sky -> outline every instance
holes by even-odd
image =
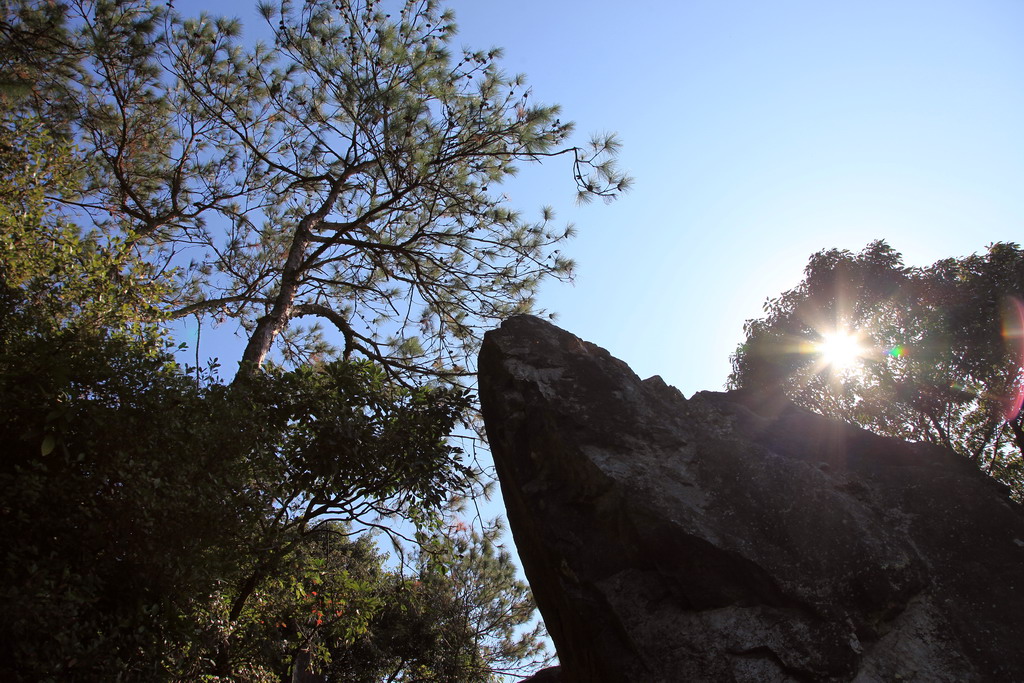
[[[644,2],[627,9],[622,2],[527,0],[512,2],[458,0],[448,4],[456,11],[461,43],[473,47],[502,46],[506,70],[527,75],[537,101],[562,104],[565,119],[576,121],[581,143],[591,132],[615,131],[623,143],[620,162],[636,179],[634,190],[615,203],[576,207],[568,164],[524,168],[510,195],[526,213],[543,204],[553,204],[560,219],[576,223],[580,234],[564,251],[579,262],[575,285],[550,284],[543,289],[539,304],[559,314],[558,324],[627,361],[642,378],[658,373],[685,393],[722,388],[729,371],[729,355],[743,339],[743,321],[761,315],[764,301],[797,284],[812,252],[833,247],[858,251],[874,239],[886,239],[913,266],[980,251],[994,241],[1022,241],[1024,229],[1024,4],[1017,2],[906,2],[704,1]]]
[[[685,393],[722,389],[730,372],[729,357],[743,338],[743,321],[761,315],[764,301],[796,285],[811,254],[830,247],[858,251],[874,239],[886,239],[913,266],[980,251],[993,241],[1022,241],[1024,229],[1024,3],[922,1],[695,0],[644,2],[631,7],[605,0],[450,0],[460,29],[455,47],[503,47],[505,71],[526,74],[534,102],[561,104],[564,119],[577,122],[577,145],[594,133],[615,132],[623,144],[620,163],[635,179],[634,190],[612,204],[577,205],[568,158],[522,168],[519,176],[503,190],[526,216],[552,205],[560,221],[576,223],[579,235],[562,250],[579,263],[574,285],[549,282],[539,296],[539,306],[558,315],[557,324],[623,358],[642,377],[658,374]],[[186,15],[206,10],[238,17],[254,36],[261,24],[253,1],[227,0],[213,7],[195,0],[180,0],[175,6]]]

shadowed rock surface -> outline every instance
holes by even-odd
[[[688,400],[656,376],[644,381],[605,351],[535,317],[515,317],[485,336],[479,363],[479,385],[484,418],[513,533],[526,572],[561,661],[560,682],[575,683],[605,681],[1024,681],[1024,511],[968,461],[944,449],[885,438],[807,412],[779,399],[744,392],[700,393]]]
[[[561,669],[557,666],[552,666],[539,671],[532,676],[522,680],[520,683],[561,683]]]

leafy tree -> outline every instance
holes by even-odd
[[[1021,413],[1022,371],[1021,301],[1024,297],[1024,252],[1014,243],[991,244],[984,254],[942,260],[926,268],[905,268],[901,255],[879,240],[858,254],[837,250],[822,251],[812,256],[800,285],[765,303],[766,317],[746,322],[746,340],[733,357],[732,386],[781,390],[801,405],[889,436],[941,444],[975,461],[983,470],[1012,487],[1015,496],[1024,497],[1024,417]],[[845,366],[829,356],[829,337],[839,334],[851,348],[851,357]]]
[[[282,639],[252,640],[262,634],[240,628],[268,589],[297,582],[305,573],[300,558],[333,520],[374,524],[381,514],[403,517],[428,530],[440,524],[441,506],[449,492],[461,490],[467,470],[446,437],[467,401],[461,389],[380,387],[381,370],[365,364],[343,364],[256,377],[245,383],[198,385],[147,342],[86,333],[33,320],[36,308],[21,305],[15,290],[7,289],[0,341],[0,395],[4,396],[0,435],[7,447],[0,474],[6,497],[0,516],[0,532],[5,540],[3,594],[5,619],[0,631],[4,678],[23,680],[165,680],[174,670],[187,680],[205,674],[256,680],[275,665],[262,654]]]
[[[172,371],[161,354],[158,337],[135,324],[139,307],[159,286],[131,283],[146,268],[115,242],[107,242],[45,214],[45,194],[73,177],[74,159],[68,146],[54,143],[38,123],[28,119],[0,124],[0,230],[0,395],[2,399],[0,430],[5,447],[0,472],[5,498],[0,511],[0,537],[4,538],[1,593],[5,616],[0,631],[0,677],[9,680],[96,679],[112,671],[142,679],[152,676],[166,645],[183,635],[177,607],[223,569],[223,558],[210,551],[238,533],[240,509],[227,504],[223,494],[240,485],[239,458],[219,458],[205,449],[209,423],[175,419],[208,412],[193,384]]]
[[[288,580],[266,584],[238,627],[260,632],[243,640],[262,652],[246,659],[276,662],[273,669],[277,675],[286,675],[295,662],[304,663],[323,680],[350,683],[396,681],[480,682],[502,680],[503,675],[531,670],[545,661],[537,629],[517,634],[517,629],[531,620],[534,610],[527,586],[518,579],[506,553],[495,548],[491,539],[474,533],[456,532],[454,537],[437,534],[424,544],[431,551],[419,553],[412,566],[391,566],[366,534],[350,542],[348,528],[333,524],[322,528],[292,559],[294,567],[280,575]]]
[[[71,191],[77,180],[77,160],[70,145],[55,141],[38,119],[5,116],[0,119],[0,233],[0,276],[7,287],[18,289],[26,304],[41,307],[55,324],[82,328],[144,331],[140,322],[160,315],[153,304],[168,289],[162,282],[153,279],[152,267],[132,254],[123,242],[98,230],[84,234],[79,227],[49,213],[46,200],[47,193]]]
[[[13,450],[0,466],[4,487],[17,491],[0,516],[6,540],[4,601],[13,617],[0,635],[4,675],[26,679],[278,679],[297,667],[328,668],[394,626],[396,605],[422,616],[415,656],[394,656],[397,640],[377,658],[397,680],[483,680],[535,654],[536,634],[512,635],[530,609],[525,590],[487,539],[433,541],[422,560],[420,588],[374,565],[366,552],[320,552],[318,544],[346,524],[390,530],[397,516],[429,535],[442,531],[444,501],[468,488],[471,473],[446,437],[469,406],[465,390],[434,383],[466,376],[480,330],[508,314],[528,310],[544,277],[570,278],[573,265],[555,249],[572,231],[554,229],[549,209],[534,224],[509,207],[499,185],[525,163],[566,156],[581,199],[616,197],[630,182],[613,165],[618,143],[608,135],[576,148],[556,106],[534,105],[522,78],[499,70],[500,50],[452,52],[453,16],[429,0],[409,0],[389,14],[375,0],[262,4],[270,41],[244,42],[238,21],[204,16],[192,20],[142,0],[11,1],[0,15],[0,98],[7,114],[1,133],[3,242],[0,377],[5,413],[0,429]],[[164,355],[155,323],[190,315],[235,322],[248,332],[241,373],[229,387],[215,381],[215,367],[186,374]],[[324,581],[344,604],[361,606],[326,630],[306,616],[311,578],[325,566],[338,566]],[[34,608],[42,599],[73,620],[56,624]],[[274,345],[292,371],[265,363]],[[455,547],[478,548],[469,565]],[[480,589],[461,596],[455,578]],[[269,627],[272,604],[285,626]],[[339,350],[314,321],[326,322]]]
[[[418,657],[431,663],[435,681],[501,681],[503,676],[529,674],[548,663],[541,640],[544,626],[537,624],[531,629],[527,627],[536,611],[528,585],[519,579],[509,553],[495,545],[500,531],[497,527],[483,533],[464,528],[455,535],[434,539],[440,546],[420,551],[417,558],[417,576],[413,586],[418,591],[420,623],[435,634],[436,642],[447,644],[448,649],[432,648]],[[414,675],[399,680],[421,680]]]
[[[6,680],[158,680],[160,659],[169,646],[189,635],[180,613],[189,600],[210,590],[212,578],[230,571],[228,552],[248,536],[242,521],[259,501],[243,494],[234,498],[224,495],[245,483],[245,467],[238,453],[211,451],[219,426],[199,419],[215,406],[198,394],[193,383],[166,367],[166,360],[123,339],[81,335],[32,320],[34,308],[22,306],[10,289],[4,291],[0,348],[0,389],[3,409],[0,430],[5,446],[0,476],[5,495],[0,514],[0,534],[4,538],[2,594],[5,618],[0,626],[0,676]]]
[[[343,681],[412,681],[479,682],[505,680],[504,676],[529,673],[547,662],[541,637],[543,627],[526,628],[536,612],[528,586],[516,577],[516,570],[507,552],[496,547],[497,527],[481,535],[459,523],[453,534],[433,536],[416,555],[411,576],[397,574],[392,577],[394,597],[386,602],[366,637],[347,650],[332,656],[332,670]]]
[[[135,322],[161,286],[132,282],[150,267],[119,242],[88,234],[45,213],[45,194],[74,175],[72,149],[54,142],[40,125],[25,119],[0,128],[2,260],[0,268],[0,437],[6,445],[0,475],[5,497],[0,516],[3,621],[0,625],[0,678],[7,680],[189,680],[212,675],[243,680],[281,680],[314,644],[312,666],[331,653],[389,625],[376,616],[402,599],[404,581],[390,576],[365,541],[340,543],[327,555],[321,549],[325,538],[342,536],[340,523],[379,526],[381,518],[404,518],[428,534],[439,532],[448,495],[465,490],[470,472],[446,437],[469,404],[465,390],[427,385],[415,389],[395,384],[380,367],[366,361],[319,363],[288,372],[273,368],[228,386],[181,371],[163,352],[162,338]],[[427,674],[451,644],[424,633],[402,646],[417,648]],[[323,613],[324,590],[312,605],[306,598],[319,585],[330,590],[337,617],[327,632],[309,621],[313,606]],[[521,602],[523,588],[512,575],[487,600]],[[457,575],[438,572],[435,590],[455,592]],[[466,655],[500,663],[501,654],[482,651]]]
[[[500,50],[450,52],[456,30],[452,14],[431,1],[409,0],[390,14],[373,0],[262,3],[260,7],[272,39],[267,43],[245,43],[238,21],[207,17],[185,19],[143,2],[77,1],[64,6],[68,49],[80,57],[74,68],[45,73],[25,107],[71,130],[88,160],[88,180],[77,197],[57,196],[79,219],[117,230],[153,264],[183,266],[174,291],[161,302],[168,316],[204,315],[237,320],[249,333],[242,359],[251,370],[263,363],[276,340],[287,359],[301,361],[331,351],[316,322],[334,328],[344,357],[362,355],[398,373],[456,376],[467,373],[467,358],[481,329],[512,313],[530,310],[537,285],[546,277],[569,278],[573,265],[553,248],[572,232],[552,229],[549,209],[533,224],[508,207],[499,183],[517,172],[517,164],[562,155],[570,157],[580,198],[617,196],[630,182],[612,163],[618,146],[613,136],[596,137],[586,148],[565,145],[573,125],[560,120],[558,107],[534,104],[522,76],[507,77],[498,66]],[[7,23],[27,31],[23,0]],[[22,62],[31,65],[37,47],[31,43]]]

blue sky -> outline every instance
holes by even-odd
[[[579,236],[566,250],[580,264],[576,284],[545,286],[540,303],[559,313],[559,324],[623,358],[642,376],[660,374],[685,393],[722,387],[728,373],[728,355],[742,339],[743,320],[760,315],[764,300],[796,284],[811,252],[832,247],[860,250],[872,239],[885,238],[914,266],[982,250],[989,242],[1024,238],[1024,4],[1012,2],[646,2],[626,10],[622,2],[531,1],[511,2],[454,1],[462,43],[474,47],[503,46],[507,71],[526,73],[539,101],[560,103],[582,137],[593,131],[617,131],[624,144],[621,162],[636,178],[635,190],[613,205],[574,206],[568,167],[525,168],[510,194],[524,211],[548,203],[579,227]]]
[[[562,104],[565,119],[576,121],[580,144],[593,132],[615,131],[624,144],[620,162],[636,178],[635,190],[611,205],[576,206],[569,165],[562,160],[523,169],[507,189],[513,204],[527,215],[545,205],[554,205],[560,220],[577,224],[580,235],[563,250],[579,262],[576,285],[549,284],[542,290],[541,306],[559,314],[558,324],[622,357],[643,377],[658,373],[688,395],[702,389],[721,389],[729,371],[728,356],[742,340],[743,321],[760,315],[764,300],[796,284],[811,253],[833,247],[860,250],[872,239],[885,238],[914,266],[981,250],[992,241],[1022,241],[1024,230],[1024,2],[999,2],[778,0],[771,2],[717,0],[646,2],[630,8],[606,0],[453,0],[460,32],[456,42],[473,48],[504,47],[506,71],[526,74],[536,101]],[[241,18],[253,36],[261,24],[252,1],[230,0],[212,7],[194,0],[181,0],[176,7],[186,14],[204,9]]]

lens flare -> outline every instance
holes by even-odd
[[[1010,350],[1011,356],[1015,362],[1015,377],[1012,383],[1016,390],[1006,403],[1006,411],[1003,418],[1010,422],[1018,417],[1024,404],[1024,357],[1024,303],[1018,297],[1009,296],[1003,315],[1002,335]]]
[[[827,365],[838,371],[848,370],[858,364],[865,354],[865,350],[862,346],[858,335],[850,333],[844,330],[838,330],[834,332],[823,334],[818,349],[822,356],[822,361]]]

